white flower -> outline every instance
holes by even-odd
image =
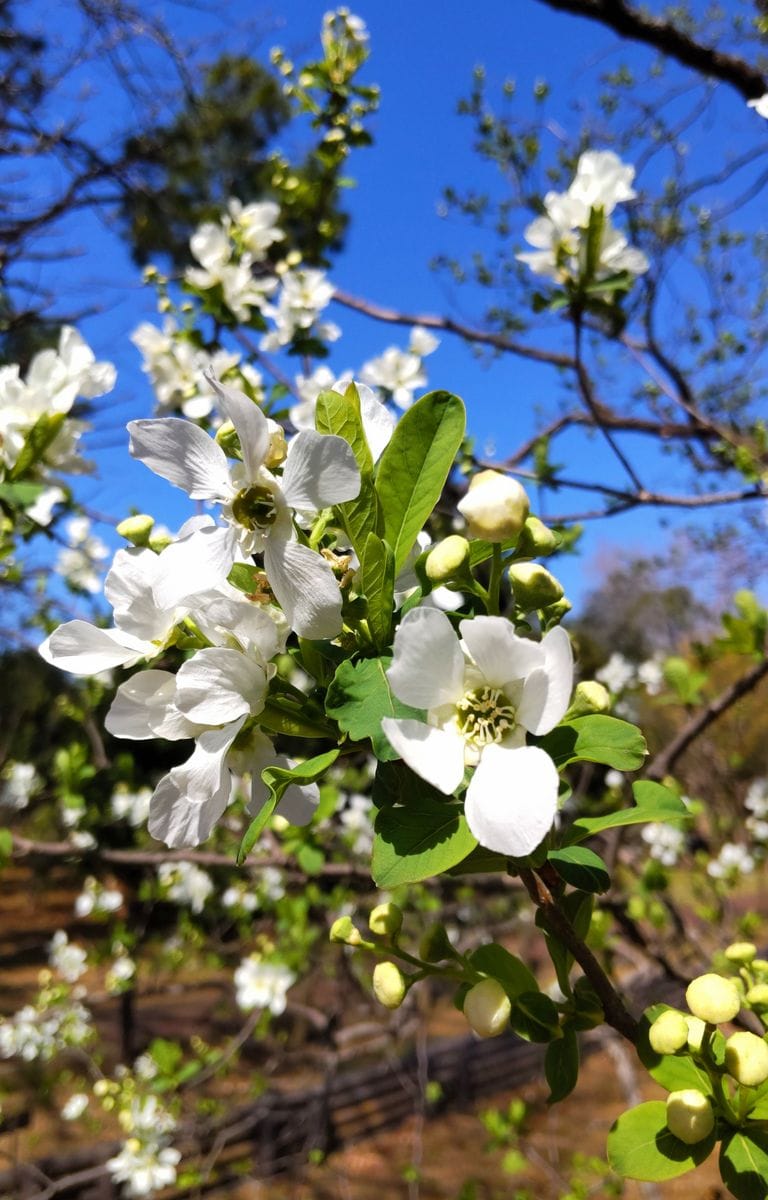
[[[151,796],[151,788],[145,787],[134,793],[122,788],[118,787],[113,794],[110,801],[111,814],[118,820],[127,820],[131,826],[136,827],[144,824],[148,816]]]
[[[267,351],[274,351],[292,342],[296,335],[311,336],[323,341],[336,341],[341,333],[339,327],[330,322],[319,322],[318,317],[331,301],[335,288],[320,269],[299,268],[283,273],[277,305],[264,306],[263,313],[274,322],[275,328],[261,339],[260,348]]]
[[[605,783],[608,788],[615,789],[621,788],[624,783],[625,777],[623,773],[611,767],[606,773],[605,778]]]
[[[636,197],[636,193],[631,186],[635,173],[634,167],[623,163],[613,151],[586,151],[580,156],[575,176],[568,190],[569,199],[582,203],[588,220],[588,209],[601,206],[607,215],[613,211],[617,203],[625,202]]]
[[[297,389],[301,397],[301,402],[290,409],[290,420],[297,430],[315,429],[316,401],[321,391],[331,390],[343,395],[352,380],[346,375],[337,380],[327,367],[319,367],[310,377],[297,376]],[[391,438],[396,424],[396,417],[375,395],[369,387],[358,381],[355,385],[359,399],[362,423],[373,461],[377,462]]]
[[[354,855],[367,856],[371,852],[373,845],[373,805],[370,796],[358,793],[353,793],[348,796],[346,805],[342,810],[339,818],[345,832],[354,836],[351,848]]]
[[[195,913],[200,913],[214,889],[214,884],[207,872],[193,863],[180,862],[178,863],[162,863],[158,868],[158,877],[168,899],[181,906],[187,906]]]
[[[737,875],[751,873],[755,866],[755,860],[745,845],[728,842],[722,846],[717,858],[710,861],[707,866],[707,873],[713,878],[717,879],[732,878]]]
[[[88,1106],[89,1098],[85,1093],[76,1093],[69,1097],[61,1110],[61,1115],[63,1119],[69,1121],[78,1119],[84,1112]]]
[[[66,495],[63,489],[57,486],[53,486],[44,490],[26,510],[27,517],[42,527],[47,527],[51,523],[54,508],[66,499]]]
[[[239,1007],[245,1011],[249,1011],[255,1008],[267,1009],[276,1017],[285,1011],[287,1000],[287,992],[295,981],[295,975],[283,964],[262,962],[258,954],[254,953],[242,960],[234,975],[237,1002]]]
[[[674,866],[685,847],[686,835],[681,829],[659,822],[651,822],[643,827],[641,835],[648,846],[650,857],[668,867]]]
[[[93,594],[98,593],[101,589],[101,564],[108,558],[109,550],[105,543],[90,533],[90,521],[84,517],[73,517],[66,525],[71,546],[60,549],[54,568],[72,586]]]
[[[539,844],[551,826],[557,810],[558,774],[553,762],[543,750],[525,745],[527,732],[539,735],[550,731],[567,711],[572,685],[572,653],[568,636],[562,628],[554,628],[538,643],[518,637],[505,617],[478,617],[460,622],[461,644],[448,618],[439,609],[411,609],[400,625],[395,638],[393,663],[387,674],[394,694],[405,703],[427,711],[427,720],[383,718],[382,727],[392,746],[414,772],[448,795],[462,784],[466,767],[475,767],[464,803],[469,829],[484,847],[517,857],[525,856]]]
[[[87,876],[81,892],[76,898],[74,905],[75,914],[79,917],[85,917],[92,914],[99,915],[105,915],[117,911],[123,904],[123,895],[118,889],[105,888],[94,876]]]
[[[17,811],[27,807],[32,796],[41,786],[41,781],[33,764],[27,763],[12,762],[7,764],[0,779],[0,807],[10,808]]]
[[[378,357],[368,362],[361,368],[360,377],[367,385],[380,388],[389,394],[396,405],[403,409],[409,408],[413,401],[415,391],[424,388],[428,379],[422,367],[422,359],[416,354],[403,351],[394,346],[388,348]]]
[[[747,106],[751,108],[761,117],[768,120],[768,93],[764,93],[761,97],[747,101]]]
[[[605,665],[596,672],[595,678],[605,684],[612,693],[619,693],[634,682],[635,676],[635,667],[620,652],[613,652]]]
[[[87,953],[80,946],[69,942],[66,932],[59,929],[54,935],[49,945],[49,964],[66,982],[73,983],[83,975],[87,969]]]
[[[204,375],[205,370],[212,370],[220,378],[233,370],[240,361],[240,354],[218,349],[212,356],[185,337],[172,317],[167,317],[161,330],[146,322],[139,325],[130,337],[144,357],[143,371],[149,376],[156,394],[159,409],[167,411],[177,409],[190,419],[196,420],[209,417],[214,407],[214,400]],[[260,377],[256,372],[256,379],[260,382]]]
[[[133,959],[129,957],[125,951],[121,950],[109,968],[105,976],[105,986],[112,995],[125,990],[125,986],[133,979],[136,973],[136,964]]]
[[[221,898],[222,905],[227,908],[241,908],[247,912],[254,912],[258,907],[258,898],[253,888],[243,883],[234,885],[226,889]]]
[[[194,288],[205,291],[220,285],[225,303],[239,321],[246,322],[250,319],[252,308],[265,309],[266,299],[276,288],[277,280],[271,275],[254,276],[252,269],[254,258],[250,253],[243,253],[236,262],[232,258],[233,248],[227,229],[211,222],[202,224],[195,232],[190,241],[191,252],[200,264],[201,268],[191,267],[185,273],[185,281]]]
[[[764,778],[760,778],[752,782],[747,792],[744,803],[746,808],[752,813],[753,817],[762,819],[768,817],[768,779]]]
[[[664,684],[663,661],[660,656],[655,656],[639,665],[637,669],[637,681],[644,686],[650,695],[657,695],[661,690]]]
[[[107,1169],[115,1182],[125,1184],[127,1197],[143,1197],[174,1184],[177,1177],[177,1166],[181,1157],[180,1152],[172,1147],[161,1148],[154,1142],[142,1143],[136,1138],[130,1138],[124,1145],[118,1155],[108,1160],[106,1164]]]
[[[237,231],[247,251],[251,253],[255,261],[263,260],[269,247],[277,241],[283,240],[286,235],[276,226],[280,211],[278,205],[272,201],[254,202],[244,205],[237,199],[231,198],[228,203],[228,211],[231,222],[231,227]]]
[[[417,326],[412,329],[409,344],[409,350],[410,352],[423,358],[434,352],[438,347],[440,343],[438,338],[426,329],[420,326]]]
[[[341,630],[341,594],[330,566],[319,554],[294,540],[290,509],[314,511],[354,498],[359,493],[360,475],[351,447],[341,438],[305,431],[293,438],[280,480],[266,466],[271,446],[271,432],[265,415],[245,394],[212,381],[224,414],[236,428],[244,460],[231,471],[222,448],[197,426],[175,418],[130,422],[131,452],[154,472],[187,492],[191,498],[221,502],[226,526],[198,530],[165,550],[164,555],[171,569],[157,595],[168,605],[217,585],[225,579],[238,553],[264,552],[264,568],[270,584],[293,629],[303,637],[318,639],[335,637]]]

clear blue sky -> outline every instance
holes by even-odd
[[[340,287],[383,304],[413,311],[448,313],[473,322],[484,300],[469,288],[453,292],[427,267],[430,256],[443,250],[463,254],[479,240],[470,223],[438,216],[438,201],[444,184],[483,187],[469,121],[456,116],[457,99],[468,92],[474,64],[485,64],[491,97],[508,75],[516,79],[520,96],[529,97],[535,80],[545,76],[554,88],[546,109],[552,131],[544,136],[545,155],[554,158],[559,138],[575,138],[579,123],[572,106],[593,86],[594,70],[627,61],[646,66],[651,56],[641,48],[616,50],[613,36],[593,23],[555,13],[534,0],[493,0],[471,7],[463,1],[363,0],[350,6],[367,21],[373,52],[365,74],[382,88],[382,107],[373,122],[374,148],[358,152],[349,165],[358,187],[347,195],[352,222],[347,244],[330,275]],[[113,232],[90,215],[65,230],[69,244],[83,254],[48,271],[65,308],[97,293],[102,310],[81,323],[99,357],[112,358],[119,370],[118,388],[99,415],[93,441],[101,477],[82,486],[82,499],[105,512],[121,514],[134,503],[174,526],[190,514],[187,499],[127,457],[124,421],[149,414],[153,398],[128,335],[140,319],[157,319],[151,291],[141,288],[139,276]],[[480,449],[492,443],[500,459],[533,430],[535,408],[551,406],[559,386],[552,370],[507,357],[483,368],[462,343],[446,335],[439,351],[427,361],[431,385],[459,392],[468,404],[470,429]],[[279,43],[298,59],[315,51],[324,4],[298,0],[258,8],[231,0],[219,7],[165,6],[166,21],[188,39],[211,39],[211,57],[221,49],[262,49]],[[568,594],[576,600],[586,585],[585,563],[609,543],[646,550],[660,546],[666,536],[655,513],[643,512],[590,525],[580,559],[562,563]],[[340,311],[333,314],[345,330],[331,361],[339,369],[360,364],[392,343],[405,345],[408,331]],[[713,144],[732,146],[755,134],[755,118],[735,95],[720,88],[716,124],[705,144],[693,144],[690,152],[709,162]],[[598,440],[562,443],[574,456],[572,475],[622,482],[622,473]],[[126,110],[96,76],[91,79],[96,98],[86,106],[88,132],[106,136],[125,123]],[[623,445],[638,456],[647,487],[674,490],[669,461],[650,454],[647,444],[625,438]],[[40,13],[49,36],[68,36],[63,9],[52,20],[50,4],[34,0],[24,8],[29,23]],[[494,180],[491,167],[484,167],[486,183]]]

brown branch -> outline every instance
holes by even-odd
[[[692,743],[713,723],[742,697],[754,689],[768,674],[768,657],[765,657],[727,688],[689,721],[670,743],[655,756],[646,770],[646,777],[652,780],[660,781],[671,772],[676,762]]]
[[[602,1003],[606,1023],[635,1045],[639,1024],[629,1012],[600,964],[584,941],[579,937],[570,921],[541,877],[531,869],[521,869],[520,876],[534,904],[543,912],[547,928],[566,948],[581,967]]]
[[[534,361],[571,369],[575,367],[574,359],[567,355],[514,341],[503,334],[482,330],[462,324],[449,317],[426,314],[411,314],[385,307],[352,295],[337,288],[334,293],[334,300],[343,306],[362,313],[378,321],[407,326],[420,326],[454,334],[469,342],[490,346],[501,351],[514,354]]]
[[[710,78],[718,79],[736,89],[745,100],[758,98],[768,91],[768,82],[759,70],[742,59],[695,40],[670,22],[651,16],[627,4],[625,0],[540,0],[548,7],[598,21],[611,29],[621,37],[647,45]]]

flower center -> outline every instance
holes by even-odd
[[[458,728],[466,740],[480,747],[499,742],[516,726],[516,710],[510,703],[506,696],[500,689],[488,686],[484,686],[473,691],[467,692],[458,703],[456,716]]]
[[[232,515],[237,522],[249,530],[253,530],[267,528],[274,524],[278,514],[273,492],[269,487],[262,485],[254,485],[239,492],[232,503]]]

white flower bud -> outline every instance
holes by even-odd
[[[555,551],[560,543],[560,538],[538,518],[534,516],[529,516],[526,521],[517,544],[517,553],[537,557],[547,556]]]
[[[373,990],[377,1000],[385,1007],[389,1009],[396,1009],[401,1005],[407,990],[407,984],[405,978],[397,965],[390,961],[384,961],[377,964],[373,973]]]
[[[360,944],[362,940],[360,933],[348,915],[336,918],[331,927],[329,937],[331,942],[336,943],[341,943],[354,946]]]
[[[693,1015],[708,1023],[717,1024],[732,1020],[737,1014],[741,1006],[741,998],[735,984],[731,981],[713,973],[709,973],[695,978],[686,990],[686,1001]]]
[[[768,1080],[768,1046],[764,1039],[753,1033],[741,1030],[727,1038],[725,1049],[725,1067],[728,1073],[740,1083],[747,1086],[757,1086]]]
[[[451,535],[435,546],[428,555],[425,561],[425,569],[427,577],[434,583],[443,583],[449,581],[466,572],[468,567],[470,547],[468,541],[460,535]]]
[[[687,1089],[669,1093],[666,1106],[667,1125],[673,1135],[686,1144],[693,1145],[705,1139],[713,1130],[715,1121],[714,1114],[710,1101],[704,1094],[696,1089]]]
[[[730,962],[740,964],[749,964],[754,960],[757,954],[757,948],[753,943],[747,942],[737,942],[728,946],[724,952],[726,959]]]
[[[154,524],[154,518],[147,514],[136,514],[125,519],[118,524],[115,530],[119,535],[136,546],[146,546]]]
[[[654,1051],[659,1054],[674,1054],[687,1045],[689,1033],[688,1025],[685,1016],[680,1012],[673,1010],[668,1010],[661,1014],[653,1023],[649,1031],[649,1042]]]
[[[747,1004],[752,1007],[761,1009],[768,1008],[768,984],[764,983],[759,983],[749,989],[745,997]]]
[[[586,680],[578,683],[574,692],[571,704],[565,717],[574,717],[599,713],[606,713],[610,711],[611,705],[610,693],[604,685],[595,680]]]
[[[688,1048],[690,1052],[697,1053],[701,1051],[702,1044],[704,1035],[706,1031],[706,1023],[697,1017],[686,1015],[685,1019],[688,1027]]]
[[[529,502],[526,492],[518,482],[493,470],[485,470],[474,476],[470,483],[468,492],[457,506],[467,522],[470,535],[491,542],[501,542],[519,535],[529,514]]]
[[[386,902],[375,907],[371,912],[369,918],[369,927],[372,932],[377,935],[391,938],[397,935],[402,927],[403,919],[403,914],[399,906],[391,902]]]
[[[516,604],[525,612],[546,607],[562,599],[564,593],[562,585],[549,571],[538,563],[527,562],[514,564],[509,568],[508,575]]]
[[[464,999],[463,1011],[473,1031],[481,1037],[486,1038],[495,1037],[502,1033],[508,1023],[511,1011],[511,1006],[508,996],[500,983],[496,979],[486,978],[472,987]]]

